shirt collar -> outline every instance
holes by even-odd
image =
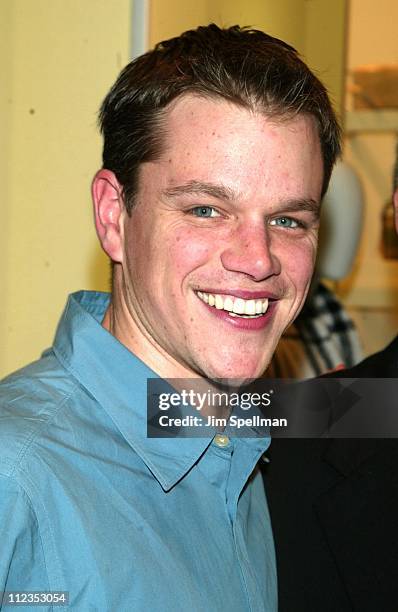
[[[110,295],[101,292],[80,291],[70,295],[56,333],[53,349],[57,357],[64,366],[107,412],[127,442],[141,458],[165,490],[170,490],[178,481],[182,479],[198,460],[212,441],[212,436],[205,438],[147,438],[147,379],[160,377],[132,353],[101,325],[106,310],[110,301]],[[264,450],[270,440],[258,439],[244,440],[254,447],[253,452]]]

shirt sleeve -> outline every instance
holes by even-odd
[[[49,584],[37,519],[27,496],[21,487],[9,477],[0,476],[0,610],[11,610],[15,609],[5,604],[1,596],[3,591],[49,591]],[[45,606],[40,606],[40,612],[49,609]],[[30,610],[31,606],[23,606],[24,610]]]

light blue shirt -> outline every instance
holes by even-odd
[[[0,396],[0,591],[69,591],[69,607],[57,606],[54,610],[117,612],[237,611],[275,612],[277,608],[275,556],[271,528],[262,479],[255,465],[268,446],[269,438],[231,438],[227,447],[220,448],[211,438],[171,439],[146,437],[146,381],[156,375],[100,325],[109,301],[108,294],[81,292],[71,295],[56,334],[54,345],[40,360],[3,380]],[[52,610],[52,606],[26,606],[23,610]]]

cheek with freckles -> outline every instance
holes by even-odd
[[[169,273],[173,274],[172,269],[178,277],[178,281],[182,282],[186,276],[203,266],[210,260],[214,252],[214,242],[212,247],[207,236],[200,236],[195,228],[183,228],[172,237],[168,238],[167,245],[168,258],[171,266]]]
[[[301,309],[313,275],[316,252],[315,244],[311,241],[305,248],[296,246],[290,249],[286,256],[284,268],[287,287],[290,286],[292,294],[297,300],[296,307]]]
[[[280,263],[281,274],[280,279],[285,289],[285,296],[290,302],[290,307],[295,309],[301,307],[308,289],[313,274],[316,252],[316,234],[300,240],[289,238],[274,243],[274,252]]]

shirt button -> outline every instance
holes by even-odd
[[[228,436],[226,435],[221,434],[217,434],[214,438],[214,441],[217,446],[221,448],[223,448],[229,445],[230,440]]]

